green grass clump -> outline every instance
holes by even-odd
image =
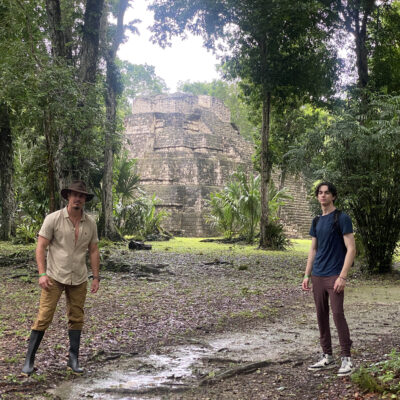
[[[389,393],[396,394],[400,394],[400,352],[398,352],[394,349],[390,354],[388,360],[377,363],[367,367],[362,367],[352,375],[352,380],[364,390],[368,392],[382,393],[385,394]]]
[[[352,381],[356,383],[362,389],[367,392],[382,393],[384,392],[384,388],[380,382],[373,376],[368,368],[364,367],[360,367],[352,376]]]

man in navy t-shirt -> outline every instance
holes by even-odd
[[[338,211],[334,205],[337,193],[335,186],[328,182],[322,182],[317,186],[315,194],[321,206],[322,214],[312,225],[310,231],[312,242],[308,257],[304,278],[302,284],[303,291],[311,291],[309,284],[311,277],[320,335],[320,342],[323,352],[321,359],[307,369],[314,371],[335,367],[335,362],[332,353],[332,347],[329,320],[329,300],[340,343],[342,362],[338,372],[338,376],[350,375],[353,371],[350,351],[352,343],[348,326],[344,314],[343,306],[344,298],[344,290],[349,269],[353,263],[356,250],[351,219],[347,214]]]

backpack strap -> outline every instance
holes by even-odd
[[[334,220],[333,224],[335,229],[340,236],[341,238],[343,235],[340,227],[339,220],[340,216],[342,212],[341,210],[335,209],[334,214]]]

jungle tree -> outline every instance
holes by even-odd
[[[100,235],[109,239],[114,240],[119,238],[114,224],[113,205],[113,192],[112,188],[113,182],[113,172],[114,150],[116,146],[117,124],[117,104],[118,98],[121,94],[123,89],[118,68],[116,62],[116,57],[119,46],[123,43],[125,27],[124,22],[124,16],[130,0],[119,0],[115,5],[106,2],[106,5],[111,7],[111,13],[117,20],[117,24],[109,29],[104,29],[103,46],[103,56],[106,62],[106,86],[105,93],[106,119],[104,145],[104,163],[102,185],[102,216],[101,220],[105,222],[101,228]],[[104,12],[103,22],[108,26],[108,13]]]

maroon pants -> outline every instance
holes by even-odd
[[[332,355],[332,348],[329,318],[329,299],[335,325],[338,333],[342,357],[350,357],[350,351],[352,342],[350,338],[350,332],[345,318],[343,306],[344,298],[344,292],[338,293],[334,292],[333,288],[338,275],[325,277],[312,276],[312,283],[314,299],[316,307],[318,324],[320,333],[320,343],[324,354],[328,354]]]

